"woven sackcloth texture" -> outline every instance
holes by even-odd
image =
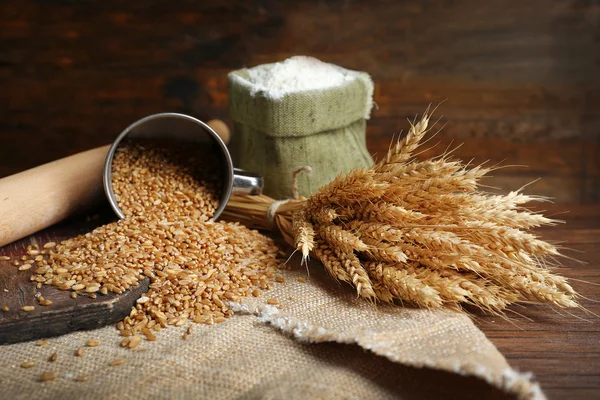
[[[71,334],[49,339],[49,344],[40,348],[32,342],[0,346],[0,399],[55,398],[122,399],[156,398],[173,399],[375,399],[408,398],[508,398],[544,398],[537,384],[510,368],[504,358],[467,316],[449,311],[429,311],[370,304],[355,297],[350,288],[334,282],[315,265],[311,267],[309,278],[304,267],[284,272],[285,283],[278,284],[261,298],[249,298],[231,305],[237,313],[225,323],[214,325],[196,325],[186,341],[181,338],[187,327],[165,329],[159,333],[157,342],[143,342],[139,348],[130,351],[119,347],[120,340],[114,327]],[[89,339],[98,339],[101,343],[99,347],[85,348],[84,356],[78,357],[73,353]],[[54,381],[40,383],[36,379],[45,371],[56,371],[58,378]],[[36,361],[36,366],[25,370],[19,366],[26,361]],[[266,297],[279,300],[277,307],[265,305]],[[126,364],[110,367],[110,361],[125,358]],[[48,359],[53,352],[58,352],[58,360],[50,363]],[[87,382],[75,382],[78,375],[87,375]]]
[[[372,105],[373,83],[368,74],[354,71],[355,79],[327,89],[292,92],[276,98],[256,89],[248,79],[248,71],[244,69],[229,73],[229,111],[235,125],[235,143],[239,150],[236,164],[241,168],[263,175],[266,184],[264,193],[277,199],[288,198],[291,194],[293,172],[301,167],[310,166],[313,172],[298,181],[299,194],[308,196],[333,179],[338,173],[346,173],[355,168],[369,167],[373,161],[366,147],[366,121],[369,117]],[[265,65],[254,68],[269,67]]]

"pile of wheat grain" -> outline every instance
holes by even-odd
[[[392,148],[384,159],[369,169],[359,169],[337,178],[304,201],[294,203],[292,235],[298,248],[306,258],[312,251],[334,278],[353,284],[361,297],[389,302],[405,302],[419,306],[433,308],[445,306],[457,309],[467,303],[493,313],[501,313],[509,304],[520,301],[541,301],[564,307],[577,307],[576,294],[565,278],[553,273],[554,258],[559,255],[557,248],[528,232],[532,228],[557,222],[522,208],[526,202],[545,199],[516,192],[505,195],[494,195],[478,191],[478,182],[490,169],[479,167],[470,168],[446,155],[423,161],[414,160],[412,154],[427,131],[429,118],[426,114],[420,122],[413,125],[407,135]]]
[[[39,254],[38,249],[30,249],[37,267],[32,279],[40,284],[49,284],[81,294],[91,295],[123,292],[146,277],[151,280],[149,291],[137,301],[129,316],[117,325],[122,335],[128,337],[122,344],[128,347],[138,347],[140,332],[149,340],[155,340],[154,331],[168,325],[183,325],[190,321],[209,324],[222,322],[233,313],[225,303],[243,296],[259,295],[261,290],[269,289],[276,277],[278,249],[270,239],[239,224],[208,221],[218,206],[220,182],[218,160],[195,146],[174,146],[163,143],[135,141],[123,143],[118,149],[113,162],[113,187],[119,205],[126,217],[119,221],[102,226],[89,233],[56,244],[51,242],[45,246],[47,254]]]

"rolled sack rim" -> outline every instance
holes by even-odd
[[[347,70],[355,74],[355,79],[348,81],[341,85],[323,89],[316,89],[285,93],[278,97],[274,97],[248,80],[248,68],[238,70],[228,73],[229,95],[229,107],[230,115],[234,122],[248,126],[274,137],[299,137],[344,127],[361,119],[369,119],[373,103],[374,84],[369,74],[364,72]]]

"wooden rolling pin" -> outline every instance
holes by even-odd
[[[90,208],[104,199],[102,180],[105,158],[110,146],[106,145],[52,162],[34,168],[8,177],[0,179],[0,247],[57,223],[70,216]],[[227,144],[230,136],[228,127],[221,120],[212,120],[207,123]]]

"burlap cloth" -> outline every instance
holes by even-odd
[[[187,340],[181,339],[186,327],[165,329],[159,332],[157,342],[145,342],[136,350],[119,348],[120,339],[114,326],[50,339],[46,347],[35,346],[33,342],[0,346],[0,399],[80,398],[129,399],[147,398],[200,399],[264,398],[283,399],[487,398],[544,398],[539,386],[528,377],[511,369],[504,358],[467,316],[448,311],[430,311],[370,304],[357,298],[350,287],[333,282],[318,265],[311,265],[309,279],[303,266],[283,273],[287,282],[278,284],[261,298],[249,298],[232,306],[237,310],[236,315],[225,323],[210,326],[194,324],[194,330]],[[99,339],[100,347],[86,348],[83,357],[75,357],[74,351],[89,339]],[[56,371],[58,380],[41,383],[36,380],[45,371]],[[34,361],[38,364],[29,370],[19,367],[23,361]],[[280,303],[277,307],[265,305],[266,298],[276,298]],[[122,358],[128,360],[124,365],[110,366],[110,361]],[[47,358],[58,351],[59,359],[51,364]],[[87,382],[75,382],[77,375],[88,375]],[[299,282],[297,277],[304,277],[308,282]]]

